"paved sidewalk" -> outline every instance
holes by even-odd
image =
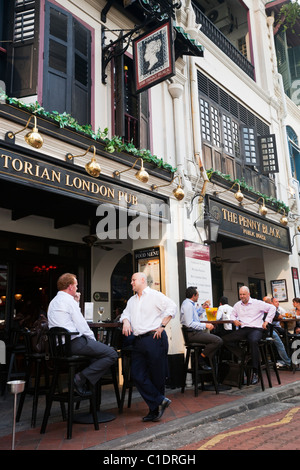
[[[103,387],[101,412],[110,412],[116,417],[112,421],[101,423],[99,431],[94,430],[93,424],[73,424],[73,436],[71,440],[66,440],[66,423],[61,421],[59,404],[54,404],[48,426],[45,434],[40,435],[40,427],[45,405],[44,397],[40,399],[38,408],[37,427],[30,429],[31,403],[31,396],[26,399],[24,410],[20,421],[16,426],[15,450],[123,450],[138,449],[148,442],[157,441],[159,450],[159,440],[180,430],[189,429],[204,423],[210,423],[260,407],[266,404],[276,403],[300,394],[300,372],[280,371],[281,385],[278,385],[274,375],[273,380],[273,388],[268,388],[262,393],[260,384],[253,386],[245,386],[240,390],[235,387],[217,394],[213,391],[199,391],[199,396],[195,398],[193,389],[186,389],[183,395],[179,389],[167,390],[167,396],[172,400],[172,404],[165,412],[161,421],[157,423],[143,423],[141,419],[148,411],[144,402],[135,390],[134,393],[131,408],[124,407],[123,413],[119,414],[116,404],[114,394],[110,387]],[[12,437],[13,401],[11,394],[4,399],[0,397],[0,450],[10,450]],[[88,409],[82,407],[78,412],[82,413]]]

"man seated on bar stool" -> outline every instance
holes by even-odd
[[[259,356],[259,342],[263,337],[264,332],[267,330],[267,325],[272,322],[276,310],[275,306],[264,302],[261,300],[251,298],[249,288],[246,286],[242,286],[239,291],[240,301],[233,306],[233,310],[231,314],[231,318],[235,326],[240,328],[223,337],[224,346],[235,355],[241,359],[243,351],[239,345],[239,341],[247,339],[249,343],[252,362],[252,366],[253,372],[251,384],[257,384],[259,380],[258,378]],[[266,315],[264,320],[265,313]]]
[[[198,343],[205,344],[205,347],[199,357],[199,366],[205,370],[211,369],[204,359],[207,357],[212,357],[218,349],[222,346],[223,342],[219,336],[205,332],[207,328],[210,332],[214,329],[214,325],[208,322],[206,323],[201,323],[199,317],[199,313],[197,310],[196,303],[199,297],[199,294],[196,287],[191,286],[186,289],[186,297],[181,306],[180,322],[187,331],[188,340],[192,343]]]
[[[78,332],[79,334],[73,337],[71,341],[71,351],[73,355],[87,356],[90,360],[90,364],[83,370],[75,375],[74,384],[77,394],[84,397],[92,394],[88,389],[88,381],[94,386],[106,372],[118,359],[118,355],[115,349],[96,340],[94,335],[87,322],[81,312],[79,305],[80,294],[77,290],[78,283],[75,274],[65,273],[59,277],[57,283],[58,293],[50,302],[47,315],[49,324],[49,328],[58,327],[64,328],[71,332]]]
[[[290,369],[292,365],[292,362],[287,353],[284,345],[278,333],[284,334],[284,330],[280,326],[280,318],[281,320],[283,315],[284,310],[279,307],[279,300],[273,297],[265,296],[263,299],[264,302],[274,305],[276,309],[272,324],[271,330],[270,332],[272,337],[274,341],[275,346],[282,361],[277,361],[276,365],[278,369],[279,368],[286,367]]]

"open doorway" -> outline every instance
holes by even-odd
[[[112,297],[111,306],[111,315],[112,321],[121,314],[125,308],[128,300],[132,296],[131,279],[133,272],[133,258],[132,254],[128,253],[119,261],[115,267],[111,276],[111,293]]]

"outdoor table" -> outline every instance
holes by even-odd
[[[284,332],[284,336],[283,341],[286,348],[287,353],[290,357],[291,353],[291,349],[290,346],[289,335],[288,326],[290,322],[295,322],[296,325],[297,318],[296,317],[290,318],[284,317],[284,318],[280,320],[280,324],[283,324]]]

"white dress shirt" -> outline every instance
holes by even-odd
[[[147,286],[143,291],[140,298],[137,293],[128,300],[127,305],[120,318],[121,323],[125,318],[130,322],[133,333],[135,336],[140,335],[159,328],[163,319],[168,316],[175,317],[177,308],[176,304],[162,293]]]
[[[233,309],[234,308],[227,304],[226,304],[219,306],[217,313],[217,320],[230,320],[231,318],[231,314]],[[232,324],[225,324],[223,325],[225,330],[232,330]]]
[[[60,327],[64,328],[71,332],[78,332],[79,334],[71,338],[73,339],[81,336],[85,336],[95,340],[95,337],[87,322],[81,312],[78,302],[69,294],[60,290],[49,304],[47,315],[49,324],[49,328]]]

